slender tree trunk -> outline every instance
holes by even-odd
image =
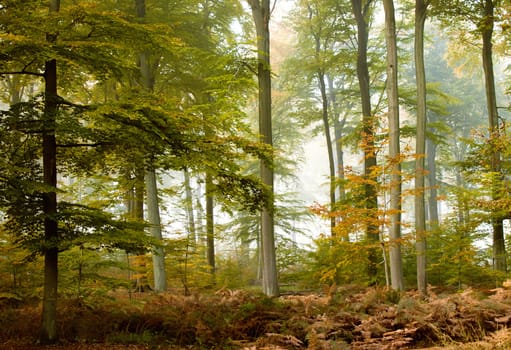
[[[191,241],[195,244],[197,243],[196,236],[196,229],[194,212],[193,207],[193,198],[191,186],[190,181],[190,176],[188,170],[185,168],[183,171],[184,178],[185,196],[185,205],[186,213],[188,224],[188,229],[189,237],[191,237]]]
[[[43,194],[44,232],[45,249],[44,254],[44,284],[40,336],[40,342],[44,344],[51,344],[57,341],[56,313],[57,309],[58,263],[58,223],[56,218],[57,210],[57,196],[56,192],[57,186],[57,156],[55,131],[57,112],[57,63],[55,59],[46,61],[44,74],[45,84],[45,105],[42,135],[43,159],[43,183],[51,189]],[[60,11],[60,0],[50,0],[49,13],[54,13]],[[50,44],[56,40],[56,34],[47,33],[47,40]]]
[[[353,13],[357,23],[357,43],[358,47],[357,60],[357,73],[361,98],[363,125],[362,136],[363,140],[364,162],[364,176],[366,180],[365,189],[365,207],[368,213],[370,220],[367,224],[366,231],[366,238],[371,245],[369,249],[368,274],[369,278],[373,281],[377,278],[377,271],[379,251],[379,227],[377,217],[378,204],[376,186],[373,184],[376,179],[373,173],[377,166],[377,162],[375,150],[375,119],[372,113],[370,93],[369,72],[367,57],[368,33],[368,21],[369,11],[372,1],[370,0],[351,0]]]
[[[404,290],[401,250],[401,171],[400,148],[400,134],[398,88],[398,64],[396,36],[394,6],[393,0],[384,0],[385,21],[387,50],[387,83],[388,105],[389,141],[390,175],[390,240],[389,254],[390,258],[391,284],[393,289],[398,290]]]
[[[438,196],[437,183],[436,155],[437,145],[430,139],[426,139],[426,149],[427,165],[428,173],[427,173],[429,193],[428,205],[429,221],[429,228],[434,230],[438,228],[439,222]]]
[[[415,219],[416,241],[417,263],[417,287],[421,295],[425,296],[427,292],[426,259],[426,228],[425,191],[425,166],[426,124],[427,120],[426,111],[426,82],[424,60],[424,26],[427,14],[427,7],[429,2],[422,0],[416,0],[415,15],[415,45],[414,49],[416,72],[417,96],[417,120],[416,143],[415,188]]]
[[[336,200],[336,175],[332,140],[331,136],[330,123],[329,102],[326,85],[326,77],[324,69],[318,67],[317,74],[317,78],[321,96],[322,114],[322,118],[323,124],[329,163],[329,176],[330,216],[330,225],[331,237],[335,236],[336,217],[331,213],[333,212]],[[321,50],[322,50],[320,38],[320,32],[312,32],[315,42],[315,53],[317,64],[321,66]],[[313,15],[313,11],[311,7],[308,7],[309,13],[309,19],[312,19]]]
[[[343,116],[342,120],[339,119],[340,115],[339,109],[337,105],[337,99],[332,79],[327,75],[328,91],[329,99],[331,103],[333,111],[334,127],[334,140],[336,157],[335,155],[336,162],[337,178],[341,180],[337,187],[338,189],[338,199],[342,201],[346,199],[346,194],[344,185],[342,184],[342,180],[344,180],[344,152],[342,143],[342,139],[344,135],[344,129],[346,122],[346,118],[347,117]]]
[[[328,98],[326,89],[325,76],[324,72],[318,71],[317,75],[319,84],[322,102],[322,117],[328,154],[329,164],[330,186],[329,195],[330,193],[330,211],[334,210],[336,199],[336,175],[334,158],[333,151],[333,145],[331,137],[330,125],[328,107]],[[335,216],[331,215],[330,219],[331,231],[331,236],[334,237],[335,233],[334,229],[336,224]],[[319,40],[317,37],[316,42],[316,54],[319,54]]]
[[[259,130],[263,142],[269,145],[273,145],[272,134],[271,91],[270,50],[270,34],[269,30],[270,12],[270,0],[247,0],[251,8],[256,29],[257,39],[258,63],[259,107]],[[261,242],[263,261],[263,292],[268,296],[278,296],[279,292],[276,259],[274,232],[274,204],[272,198],[272,202],[266,205],[261,214]],[[262,162],[260,170],[263,183],[269,187],[273,194],[273,171],[269,165]]]
[[[484,0],[484,22],[482,26],[482,37],[483,41],[482,56],[483,63],[488,115],[490,138],[499,138],[499,133],[498,112],[497,108],[496,95],[492,54],[492,40],[494,24],[494,9],[493,0]],[[493,241],[493,253],[494,269],[498,271],[506,272],[507,268],[505,243],[503,225],[503,218],[492,213]],[[500,161],[501,156],[499,151],[495,148],[492,152],[491,167],[491,171],[494,177],[492,187],[492,194],[493,200],[499,200],[500,196],[499,184],[502,178]]]
[[[211,176],[207,174],[206,177],[206,228],[207,250],[207,259],[208,265],[211,270],[212,280],[213,286],[215,283],[215,243],[214,220],[214,200],[212,188],[213,184],[212,181]]]
[[[335,186],[338,192],[338,201],[344,202],[346,198],[346,190],[343,182],[345,178],[344,165],[344,154],[342,140],[344,133],[344,127],[346,123],[346,116],[344,115],[340,121],[340,113],[338,108],[336,95],[332,79],[327,74],[328,91],[329,99],[331,102],[333,112],[334,126],[334,134],[335,154],[336,166],[338,183]],[[349,235],[346,235],[340,238],[344,241],[349,242]],[[343,217],[336,216],[336,222],[342,221]]]

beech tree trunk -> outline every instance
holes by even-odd
[[[394,6],[393,0],[384,0],[385,22],[385,33],[387,48],[387,85],[388,107],[389,141],[390,183],[390,227],[389,231],[390,241],[389,253],[390,257],[391,285],[394,290],[404,290],[401,250],[401,175],[400,142],[399,105],[398,96],[398,64],[396,36]]]
[[[500,133],[499,128],[494,73],[492,55],[492,40],[494,24],[494,9],[493,0],[484,0],[484,12],[482,28],[482,38],[483,42],[482,55],[486,95],[490,138],[498,138]],[[506,272],[507,268],[505,243],[503,225],[503,218],[499,215],[492,213],[493,241],[493,259],[494,269],[498,271]],[[499,150],[495,149],[492,151],[491,164],[491,171],[493,174],[492,194],[493,200],[499,200],[501,196],[499,188],[499,184],[502,178],[501,169],[501,156]]]
[[[57,328],[56,321],[58,278],[58,223],[56,219],[57,209],[57,162],[57,153],[55,131],[58,104],[57,99],[58,95],[57,86],[57,62],[54,58],[45,62],[44,78],[45,82],[45,101],[42,131],[43,163],[43,183],[53,190],[43,193],[44,233],[44,284],[40,335],[39,339],[42,344],[51,344],[57,342]],[[50,0],[49,13],[54,13],[60,11],[60,0]],[[54,42],[57,38],[57,33],[46,33],[48,43]]]
[[[330,187],[329,191],[330,197],[330,210],[333,212],[336,200],[336,175],[333,148],[333,144],[331,136],[328,106],[328,98],[326,88],[325,75],[323,71],[318,71],[317,75],[319,84],[322,102],[322,117],[326,141],[329,164]],[[331,236],[334,237],[335,235],[334,229],[336,225],[336,220],[333,214],[330,218],[330,222]],[[316,54],[319,54],[319,41],[317,37],[316,42]]]
[[[334,123],[334,140],[336,157],[335,155],[336,162],[337,178],[341,181],[339,185],[337,186],[338,190],[338,199],[342,201],[346,198],[345,188],[342,182],[344,179],[344,153],[343,149],[342,138],[344,135],[344,129],[346,122],[346,115],[340,120],[340,113],[339,108],[337,104],[337,99],[333,81],[330,76],[327,75],[328,89],[329,100],[330,100],[332,106]]]
[[[209,266],[211,270],[212,280],[213,286],[215,283],[215,270],[216,266],[215,259],[215,247],[214,224],[214,200],[212,188],[213,186],[212,180],[210,175],[206,173],[206,231],[207,253],[207,261]]]
[[[344,133],[344,129],[346,122],[346,114],[343,115],[342,119],[339,118],[341,114],[337,102],[336,92],[334,88],[333,81],[330,76],[327,75],[328,91],[329,98],[332,108],[334,124],[334,138],[336,167],[336,174],[338,182],[335,187],[337,191],[337,200],[343,202],[346,198],[346,191],[343,182],[345,178],[344,165],[344,154],[342,140]],[[350,239],[348,234],[340,238],[345,242],[349,242]],[[335,218],[336,222],[342,221],[343,217],[336,216]]]
[[[436,153],[437,145],[430,139],[426,139],[426,157],[428,173],[427,173],[429,193],[428,205],[429,223],[429,229],[434,230],[438,228],[439,222],[438,195],[437,184]]]
[[[256,30],[257,38],[258,66],[259,106],[259,131],[263,142],[269,145],[273,145],[272,134],[271,93],[270,50],[270,34],[269,30],[270,12],[270,0],[247,0],[251,8]],[[266,205],[261,214],[261,243],[263,262],[263,277],[262,275],[263,292],[268,296],[278,296],[279,292],[276,259],[274,232],[274,204],[272,198],[272,202]],[[263,183],[269,187],[273,194],[273,171],[269,165],[261,161],[260,172]]]
[[[373,183],[375,179],[373,172],[377,166],[377,162],[375,150],[375,119],[372,113],[369,78],[369,70],[367,58],[368,32],[368,18],[372,0],[351,0],[352,8],[357,24],[357,43],[358,47],[357,58],[357,73],[361,98],[363,123],[362,138],[364,157],[364,176],[366,180],[365,189],[365,209],[367,210],[370,220],[367,224],[366,231],[366,237],[370,245],[368,256],[368,265],[367,269],[370,280],[374,283],[377,276],[377,271],[379,251],[379,228],[377,216],[378,203],[377,198],[377,190]]]
[[[161,222],[158,199],[157,180],[155,170],[147,170],[145,176],[146,192],[147,211],[148,221],[150,226],[149,231],[151,235],[162,242]],[[152,257],[153,265],[154,287],[154,292],[161,292],[165,291],[167,287],[164,252],[162,247],[153,247],[153,253]]]
[[[415,44],[414,49],[416,72],[417,96],[417,115],[416,148],[415,183],[415,219],[416,241],[417,265],[417,287],[420,294],[424,297],[427,293],[426,256],[427,247],[426,242],[426,220],[425,197],[425,170],[426,124],[427,120],[426,111],[426,84],[424,60],[424,26],[426,18],[429,1],[420,0],[416,0],[415,13]]]
[[[162,242],[161,220],[158,199],[158,190],[155,170],[151,164],[145,172],[145,180],[147,208],[147,220],[150,226],[149,232],[154,237]],[[154,291],[159,292],[165,291],[167,287],[165,264],[165,256],[162,247],[153,247],[153,252],[152,259],[153,263]],[[155,79],[153,69],[150,60],[150,54],[147,52],[140,52],[139,59],[141,78],[141,83],[144,89],[151,92],[154,90]],[[144,0],[136,0],[135,5],[138,18],[145,18],[146,14],[146,6]],[[143,220],[143,212],[141,215]]]

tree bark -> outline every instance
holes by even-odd
[[[417,287],[420,293],[423,297],[427,294],[426,255],[427,250],[426,237],[426,228],[425,191],[425,167],[426,125],[427,120],[426,111],[426,83],[424,59],[424,26],[427,14],[428,2],[423,0],[416,0],[415,13],[415,43],[414,48],[417,91],[416,159],[415,172],[415,219],[416,241],[417,263]]]
[[[329,99],[331,102],[333,112],[334,126],[334,140],[336,157],[335,155],[336,162],[337,178],[341,180],[339,185],[337,186],[338,190],[338,199],[342,201],[346,198],[345,188],[341,181],[344,180],[344,152],[343,148],[342,139],[344,135],[344,129],[346,122],[346,118],[345,114],[340,121],[340,113],[339,108],[337,104],[337,99],[332,79],[327,74],[328,90]]]
[[[198,241],[197,236],[193,204],[193,198],[191,186],[190,181],[190,177],[188,169],[185,168],[183,171],[184,178],[185,200],[185,204],[184,202],[185,207],[188,224],[188,235],[191,239],[194,245],[194,250]]]
[[[147,210],[147,219],[150,226],[149,231],[152,236],[161,242],[162,241],[161,222],[158,199],[157,180],[154,168],[146,171],[145,177]],[[153,253],[152,257],[153,265],[154,287],[154,292],[162,292],[166,290],[167,286],[164,252],[162,247],[153,247]]]
[[[494,73],[492,55],[492,40],[494,24],[494,9],[493,0],[484,0],[482,31],[483,48],[482,49],[482,60],[483,64],[488,116],[490,138],[499,138],[499,132],[498,113],[497,106]],[[498,271],[506,272],[507,268],[505,243],[503,225],[503,218],[492,213],[493,241],[493,255],[494,269]],[[500,161],[501,155],[497,149],[492,149],[491,170],[493,177],[492,200],[499,200],[500,196],[499,184],[502,178]]]
[[[384,0],[385,24],[385,33],[387,48],[387,84],[388,106],[389,142],[390,180],[390,227],[389,231],[390,241],[389,253],[390,257],[391,285],[394,290],[404,290],[401,250],[401,171],[400,148],[400,134],[398,88],[398,64],[396,36],[394,6],[393,0]]]
[[[328,106],[328,98],[326,90],[325,74],[320,69],[317,73],[322,102],[322,117],[324,128],[329,164],[330,186],[329,190],[330,198],[330,211],[334,210],[336,199],[336,175],[332,140],[331,136]],[[334,229],[336,225],[336,221],[335,216],[331,215],[330,222],[331,236],[334,237],[335,233]],[[316,40],[316,54],[319,54],[319,37]]]
[[[57,162],[57,155],[55,131],[58,104],[57,99],[58,95],[57,86],[57,62],[54,58],[45,62],[45,70],[44,74],[45,84],[45,104],[42,136],[43,158],[43,182],[50,189],[43,193],[44,233],[44,285],[40,335],[39,339],[42,344],[51,344],[57,342],[57,328],[56,323],[58,276],[58,223],[56,218],[57,212]],[[60,0],[50,0],[49,13],[54,13],[60,11]],[[56,40],[56,34],[47,33],[47,40],[50,44]]]
[[[259,131],[263,142],[269,145],[273,145],[272,134],[271,93],[270,50],[270,34],[269,30],[270,10],[270,0],[247,0],[251,8],[257,35],[259,100]],[[278,296],[279,292],[276,259],[274,232],[274,207],[273,198],[270,203],[263,208],[261,215],[261,244],[263,260],[263,292],[268,296]],[[273,171],[270,165],[261,162],[260,170],[261,178],[264,184],[270,188],[273,194]]]
[[[426,148],[427,173],[429,193],[428,205],[429,229],[434,230],[438,228],[439,222],[438,195],[437,182],[436,157],[436,153],[437,145],[430,139],[426,139]]]
[[[346,198],[346,193],[345,186],[343,182],[345,180],[344,161],[344,153],[342,141],[344,133],[344,129],[346,122],[346,117],[345,113],[340,121],[340,112],[337,103],[337,99],[332,79],[327,74],[328,90],[329,99],[331,103],[334,122],[334,139],[335,149],[336,171],[337,181],[336,188],[338,192],[337,200],[344,202]],[[345,242],[349,242],[350,238],[348,234],[340,238]],[[343,220],[343,216],[336,216],[335,219],[338,222]]]
[[[155,169],[151,165],[145,172],[145,185],[147,193],[147,220],[150,226],[149,232],[155,238],[161,242],[162,240],[161,222],[158,198],[158,192]],[[153,262],[154,292],[160,292],[165,291],[167,287],[165,263],[165,256],[162,247],[153,247],[153,253],[152,258]],[[141,78],[141,84],[148,92],[153,92],[154,88],[155,80],[150,61],[150,54],[147,52],[140,52],[139,59]],[[146,9],[145,0],[135,0],[136,13],[138,18],[144,19],[146,15]],[[143,209],[142,214],[138,214],[143,220]],[[141,192],[143,197],[143,188]]]
[[[368,275],[372,282],[376,279],[379,253],[379,230],[378,223],[376,219],[378,206],[376,186],[373,184],[375,180],[373,173],[377,166],[377,162],[375,150],[375,119],[372,113],[371,101],[370,97],[369,70],[367,58],[368,32],[368,17],[372,0],[351,0],[352,8],[357,24],[357,74],[361,96],[363,127],[362,133],[364,157],[364,176],[366,180],[365,189],[365,209],[368,211],[367,216],[371,220],[367,223],[366,232],[366,238],[370,244],[368,256]]]
[[[211,270],[212,280],[213,286],[215,283],[215,249],[214,214],[214,199],[212,191],[213,183],[210,175],[206,173],[206,231],[207,253],[207,263]]]

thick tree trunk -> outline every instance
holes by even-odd
[[[363,126],[362,132],[364,157],[364,176],[367,182],[365,186],[365,207],[368,212],[367,215],[372,220],[367,223],[366,232],[366,237],[371,246],[369,247],[368,275],[370,279],[374,281],[377,275],[377,271],[379,251],[379,227],[377,217],[378,204],[376,187],[373,183],[375,179],[373,173],[377,166],[377,162],[375,150],[375,119],[372,113],[369,78],[369,71],[367,59],[368,31],[368,16],[372,0],[351,0],[353,13],[357,23],[357,42],[358,46],[357,61],[357,73],[361,97]]]
[[[251,8],[256,29],[257,39],[258,63],[259,105],[259,130],[263,142],[269,145],[273,145],[272,136],[271,92],[270,49],[270,34],[269,30],[270,10],[270,0],[247,0]],[[268,296],[278,296],[279,292],[276,259],[274,232],[274,207],[273,200],[262,210],[261,217],[261,243],[263,262],[263,292]],[[273,172],[270,166],[261,161],[260,173],[262,181],[266,185],[273,191]]]
[[[482,26],[482,37],[483,41],[482,56],[487,103],[487,107],[490,137],[495,138],[499,138],[499,127],[493,64],[492,55],[492,40],[494,24],[494,9],[493,0],[484,0],[484,22]],[[507,269],[505,244],[503,226],[503,217],[492,214],[493,240],[493,253],[494,269],[498,271],[506,272]],[[502,178],[500,161],[501,156],[499,150],[495,149],[492,151],[491,168],[494,178],[493,182],[492,194],[493,200],[498,200],[500,196],[499,184]]]
[[[57,61],[53,59],[46,62],[44,75],[45,83],[45,106],[42,135],[43,159],[43,183],[51,189],[43,194],[44,230],[44,242],[45,246],[44,257],[44,284],[40,336],[40,342],[44,344],[51,344],[57,342],[57,327],[56,322],[57,300],[58,274],[58,223],[56,219],[57,209],[57,196],[56,192],[57,186],[57,159],[55,131],[57,112]],[[50,0],[49,13],[58,12],[60,8],[60,0]],[[47,40],[50,44],[56,40],[56,34],[47,33]]]
[[[425,174],[426,116],[426,84],[424,60],[424,26],[427,13],[427,8],[428,4],[423,0],[416,0],[415,15],[415,45],[414,49],[416,72],[417,96],[417,120],[416,145],[415,188],[415,219],[416,241],[417,263],[417,287],[421,295],[425,296],[427,292],[426,259],[426,228],[425,191]]]
[[[132,200],[130,217],[139,222],[144,222],[144,203],[145,181],[145,171],[138,163],[136,166],[134,178],[134,186],[132,190]],[[151,291],[147,276],[147,270],[145,256],[145,252],[141,251],[134,259],[134,266],[137,272],[135,291],[140,292]]]
[[[145,185],[147,192],[147,220],[150,226],[150,234],[155,238],[162,242],[162,236],[160,214],[158,199],[158,192],[155,169],[151,167],[145,173]],[[165,291],[167,287],[165,264],[165,256],[162,247],[153,247],[153,253],[152,257],[153,263],[154,291],[157,292]],[[150,54],[146,52],[139,53],[139,59],[141,78],[141,85],[148,91],[153,92],[155,80],[150,60]],[[135,3],[137,17],[143,19],[146,15],[146,6],[144,0],[136,0]],[[138,215],[143,219],[143,213]],[[143,189],[141,193],[143,197]]]
[[[384,0],[385,21],[387,50],[387,84],[388,106],[389,140],[390,182],[390,238],[390,259],[391,281],[392,288],[396,290],[404,290],[401,250],[401,175],[400,142],[399,107],[398,94],[398,63],[395,22],[394,5],[393,0]]]

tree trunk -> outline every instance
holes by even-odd
[[[134,186],[132,190],[133,195],[132,200],[130,217],[139,222],[144,222],[144,203],[145,181],[145,170],[138,163],[135,167],[134,182]],[[151,291],[147,276],[147,270],[145,256],[145,252],[137,252],[138,255],[133,258],[133,264],[137,272],[135,291],[140,292]],[[141,234],[145,234],[143,231]]]
[[[188,235],[194,245],[194,250],[197,243],[196,229],[194,212],[193,203],[193,197],[191,187],[189,174],[188,169],[185,168],[183,171],[184,178],[185,198],[185,203],[186,215],[188,223]]]
[[[401,250],[401,176],[400,143],[399,107],[398,92],[398,62],[395,23],[394,5],[393,0],[384,0],[385,22],[385,28],[387,48],[387,83],[388,105],[389,143],[390,179],[390,244],[389,251],[390,259],[391,281],[392,288],[396,290],[404,290]]]
[[[270,34],[269,30],[270,10],[270,0],[247,0],[251,8],[256,29],[257,39],[258,65],[259,105],[259,131],[263,142],[269,145],[273,145],[272,136],[271,92],[270,49]],[[277,272],[274,233],[274,206],[273,199],[263,209],[261,215],[261,242],[263,261],[263,292],[268,296],[278,296],[279,292]],[[263,183],[269,187],[273,194],[273,171],[269,165],[261,162],[260,172]]]
[[[483,43],[482,56],[487,104],[488,117],[490,138],[499,138],[499,128],[493,65],[492,54],[492,39],[494,24],[494,9],[493,0],[484,0],[484,17],[482,26],[482,37]],[[505,244],[503,226],[503,218],[492,213],[493,241],[493,253],[494,269],[498,271],[506,272],[507,269]],[[496,149],[492,150],[491,171],[493,174],[492,194],[493,200],[499,200],[500,196],[499,184],[502,178],[500,160],[500,152]]]
[[[428,173],[427,173],[429,193],[428,205],[429,223],[429,229],[434,230],[438,228],[439,222],[438,195],[437,182],[436,157],[436,153],[437,145],[430,139],[426,139],[426,157]]]
[[[57,63],[55,59],[46,61],[44,74],[45,84],[45,105],[42,135],[43,159],[43,182],[50,190],[43,193],[44,231],[44,284],[40,336],[40,343],[45,344],[51,344],[57,341],[56,313],[57,309],[58,267],[58,223],[56,219],[57,209],[57,169],[56,165],[57,159],[55,130],[58,104],[57,106]],[[51,0],[49,7],[50,13],[58,12],[60,8],[60,0]],[[47,40],[50,44],[56,40],[56,34],[47,33]]]
[[[417,286],[419,293],[424,297],[427,293],[426,256],[427,245],[426,244],[426,228],[425,191],[425,168],[426,124],[427,120],[426,111],[426,84],[424,60],[424,26],[427,14],[427,9],[428,3],[423,0],[416,0],[415,15],[415,45],[414,49],[416,72],[417,96],[417,120],[416,143],[415,188],[415,219],[416,241],[417,263]]]
[[[362,138],[364,157],[364,176],[366,180],[365,189],[365,207],[368,213],[367,214],[371,221],[367,222],[366,233],[366,237],[370,245],[368,255],[368,276],[373,283],[377,276],[377,271],[379,251],[379,227],[377,217],[377,211],[378,207],[376,186],[372,183],[376,180],[373,173],[377,166],[375,147],[375,119],[372,113],[370,94],[369,75],[369,71],[367,57],[368,33],[368,19],[369,11],[372,1],[351,0],[353,13],[357,23],[357,43],[358,47],[357,62],[357,73],[361,98],[363,123]]]
[[[151,235],[160,241],[162,240],[160,213],[158,199],[158,191],[155,170],[151,164],[149,168],[145,173],[145,185],[147,192],[147,217],[150,228]],[[167,287],[166,279],[165,260],[165,256],[162,247],[153,247],[153,253],[152,257],[153,263],[154,289],[155,292],[165,291]],[[140,52],[139,59],[141,78],[141,84],[144,89],[153,93],[155,80],[150,61],[150,54],[147,52]],[[144,19],[146,15],[146,6],[144,0],[135,0],[136,13],[138,18]],[[143,218],[143,207],[142,213],[137,216]],[[139,190],[143,196],[143,190]]]
[[[342,201],[346,199],[346,194],[344,185],[342,184],[342,180],[344,180],[344,153],[343,148],[342,139],[344,135],[344,129],[346,122],[346,115],[343,116],[342,120],[339,119],[340,113],[337,103],[337,99],[332,79],[327,74],[328,89],[329,99],[331,102],[333,112],[334,126],[334,140],[336,157],[335,155],[336,162],[337,178],[341,180],[338,186],[338,199]]]
[[[322,102],[322,118],[323,122],[329,161],[330,189],[329,191],[330,195],[330,211],[334,210],[336,199],[335,190],[336,192],[336,175],[333,151],[333,145],[330,132],[330,127],[328,107],[328,98],[326,90],[325,75],[323,71],[318,71],[317,74],[320,90]],[[331,236],[334,237],[335,235],[334,229],[336,224],[335,216],[331,215],[330,222]],[[316,54],[319,55],[319,40],[317,37],[316,42]]]
[[[328,89],[329,99],[332,105],[334,124],[334,133],[335,155],[338,184],[335,186],[338,191],[338,201],[344,202],[346,198],[346,190],[343,182],[345,178],[344,165],[344,154],[342,140],[344,133],[344,127],[346,123],[346,117],[345,113],[340,121],[340,112],[337,104],[337,100],[333,82],[330,76],[327,75]],[[341,239],[346,242],[349,242],[349,235],[344,235]],[[335,216],[336,222],[342,221],[343,217]]]
[[[210,175],[206,173],[206,230],[207,252],[207,263],[211,270],[212,280],[213,286],[215,283],[215,246],[214,223],[214,200],[212,190],[213,183]]]
[[[145,177],[147,210],[147,219],[150,226],[149,231],[152,236],[162,242],[161,222],[158,199],[158,195],[156,174],[154,169],[150,169],[146,171]],[[161,292],[165,291],[167,287],[165,263],[165,255],[162,247],[153,247],[153,253],[152,257],[153,265],[154,287],[154,292]]]

